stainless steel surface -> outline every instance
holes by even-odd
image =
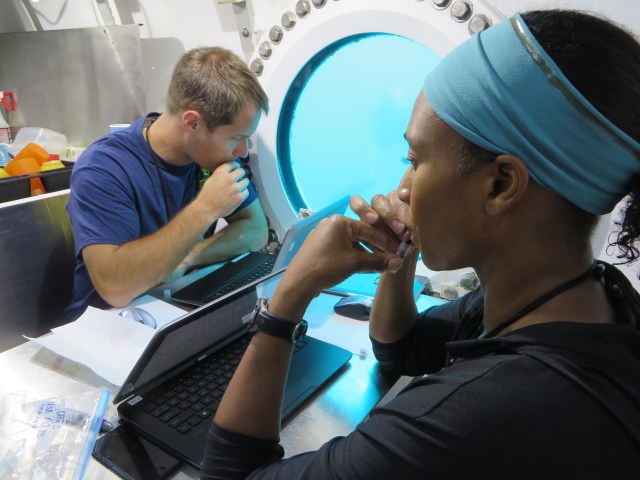
[[[0,84],[3,90],[14,91],[18,94],[19,105],[15,112],[10,112],[6,119],[12,127],[44,127],[66,135],[69,143],[78,146],[85,146],[109,131],[109,125],[113,123],[130,123],[145,113],[146,107],[139,32],[138,25],[126,25],[30,32],[6,33],[0,34],[0,50],[2,54],[2,67],[0,71]]]
[[[317,449],[328,440],[338,435],[348,434],[366,417],[371,408],[377,404],[394,385],[394,379],[386,378],[379,372],[377,362],[370,358],[354,355],[346,369],[333,379],[297,411],[285,425],[281,433],[281,442],[285,448],[287,457],[303,452]],[[104,385],[112,391],[112,397],[118,388],[110,384],[87,368],[57,355],[30,341],[0,354],[0,375],[3,379],[0,394],[24,392],[28,401],[85,392]],[[92,458],[91,458],[86,477],[94,480],[119,478]],[[186,466],[171,478],[178,479],[198,479],[198,472],[192,467]],[[315,302],[310,308],[312,317],[319,321],[327,304]],[[335,319],[325,309],[323,325],[326,329],[334,328]],[[110,404],[106,417],[110,421],[117,423],[117,413],[114,405]],[[366,321],[355,325],[365,334],[368,329]],[[316,332],[321,332],[322,328],[316,324]]]
[[[355,355],[350,361],[347,370],[321,391],[285,425],[281,435],[281,443],[285,449],[286,457],[317,449],[333,437],[347,435],[362,421],[393,385],[397,379],[386,378],[379,370],[377,360]]]
[[[0,204],[0,300],[0,352],[26,341],[21,335],[39,336],[60,325],[62,312],[70,299],[75,260],[73,231],[66,210],[69,192],[65,190],[56,193]]]

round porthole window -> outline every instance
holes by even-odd
[[[424,45],[402,36],[383,33],[367,33],[347,37],[325,48],[307,62],[295,78],[288,90],[280,112],[277,135],[277,144],[279,167],[287,196],[293,207],[321,208],[342,195],[358,194],[369,200],[374,193],[386,193],[397,186],[407,166],[402,160],[408,150],[403,136],[415,101],[426,75],[439,60],[439,56]]]

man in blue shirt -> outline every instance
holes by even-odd
[[[255,189],[238,160],[248,155],[248,138],[256,131],[262,112],[268,112],[268,98],[256,78],[241,59],[228,50],[215,47],[195,49],[185,53],[176,65],[169,87],[165,112],[149,114],[135,122],[128,128],[103,137],[88,147],[73,169],[70,199],[67,207],[74,230],[77,261],[72,300],[67,309],[68,319],[76,318],[90,305],[100,308],[124,306],[152,287],[183,274],[190,268],[222,261],[265,245],[268,235],[267,222]],[[229,225],[211,236],[217,220],[223,218]],[[202,169],[211,172],[207,179],[203,177]]]

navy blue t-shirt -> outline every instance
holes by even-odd
[[[87,148],[78,160],[72,171],[69,202],[66,207],[74,230],[76,263],[72,299],[65,313],[69,320],[77,318],[89,305],[99,308],[105,308],[109,305],[100,297],[94,288],[82,257],[82,249],[91,244],[106,244],[119,245],[155,233],[196,197],[201,169],[194,163],[183,166],[173,166],[152,153],[142,133],[146,116],[133,123],[129,128],[114,132],[99,139]],[[236,211],[243,209],[257,198],[257,192],[251,183],[248,189],[249,195]]]

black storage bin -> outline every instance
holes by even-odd
[[[70,179],[72,168],[71,166],[63,168],[41,172],[36,175],[40,178],[47,193],[68,189],[70,188]]]
[[[5,202],[30,197],[31,193],[30,182],[30,175],[19,175],[8,177],[0,178],[0,202]]]

